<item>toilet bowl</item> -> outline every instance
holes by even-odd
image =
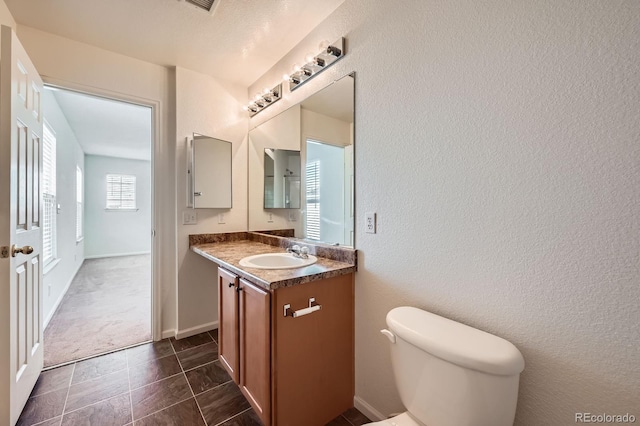
[[[384,426],[512,426],[515,415],[520,374],[524,368],[524,358],[513,344],[499,337],[431,313],[412,307],[399,307],[391,310],[386,319],[388,330],[380,330],[391,341],[391,359],[397,390],[407,411],[392,418],[369,424]]]

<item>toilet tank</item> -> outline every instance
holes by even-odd
[[[395,337],[395,343],[391,345],[391,357],[397,387],[402,401],[411,416],[425,425],[434,426],[513,426],[518,393],[519,375],[524,368],[524,360],[517,348],[508,341],[488,333],[413,307],[398,307],[389,312],[386,319],[389,328]]]

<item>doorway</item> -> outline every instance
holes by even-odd
[[[44,243],[44,295],[43,299],[44,337],[44,368],[51,367],[118,350],[152,340],[152,196],[153,190],[152,167],[152,109],[148,107],[45,85],[43,93],[43,116],[45,120],[43,161]]]

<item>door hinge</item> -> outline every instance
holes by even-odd
[[[8,246],[1,246],[0,249],[0,258],[8,258],[10,255],[10,247]]]

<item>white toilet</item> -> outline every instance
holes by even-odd
[[[391,356],[396,385],[407,412],[386,420],[368,424],[383,426],[513,426],[518,394],[519,375],[524,368],[524,360],[520,352],[512,343],[491,334],[413,307],[397,307],[388,313],[386,319],[389,330],[381,330],[391,341]]]

